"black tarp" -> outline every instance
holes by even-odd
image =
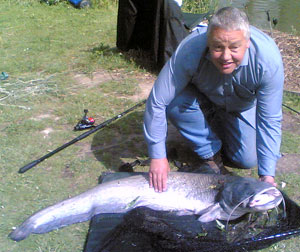
[[[127,51],[130,49],[139,49],[149,51],[158,67],[162,67],[176,49],[178,44],[186,37],[189,32],[184,23],[182,13],[180,8],[175,1],[171,0],[119,0],[117,30],[117,47],[123,51]]]
[[[300,233],[300,207],[294,202],[284,195],[286,207],[286,218],[280,215],[276,215],[276,222],[272,223],[268,226],[263,227],[259,233],[253,234],[247,230],[252,228],[254,223],[239,226],[242,220],[231,221],[229,228],[234,227],[231,232],[222,230],[213,222],[203,224],[198,221],[196,216],[176,216],[172,213],[155,211],[144,207],[135,209],[126,214],[101,214],[94,217],[91,221],[88,235],[85,246],[84,252],[172,252],[189,252],[193,251],[206,252],[210,251],[215,252],[228,251],[232,252],[258,250],[269,246],[274,243]],[[119,173],[107,174],[101,177],[101,182],[104,182],[138,174],[139,173],[124,173]],[[256,220],[256,226],[260,225]]]

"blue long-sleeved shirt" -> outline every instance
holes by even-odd
[[[191,82],[215,104],[229,112],[233,111],[240,112],[246,111],[256,106],[256,142],[258,166],[258,175],[275,175],[276,162],[279,156],[281,137],[282,97],[284,78],[283,64],[279,50],[274,41],[268,36],[256,28],[251,26],[250,48],[248,48],[240,65],[235,69],[233,73],[227,75],[220,73],[210,60],[209,54],[206,50],[207,46],[206,28],[203,27],[196,30],[188,36],[181,42],[176,51],[171,58],[165,65],[161,71],[154,85],[147,101],[144,119],[144,133],[148,148],[150,158],[161,158],[166,157],[166,149],[165,145],[167,128],[166,108],[174,98],[179,93]],[[203,58],[200,63],[201,56]]]

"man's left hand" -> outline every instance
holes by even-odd
[[[277,183],[276,185],[275,180],[273,176],[260,176],[259,179],[261,181],[269,183],[273,185],[273,186],[277,186]]]

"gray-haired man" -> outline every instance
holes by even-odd
[[[220,156],[220,150],[222,146],[226,157],[238,166],[244,168],[258,167],[258,174],[261,180],[274,184],[276,162],[280,155],[282,109],[281,110],[284,75],[281,55],[274,41],[264,33],[254,27],[250,27],[246,14],[235,8],[227,7],[221,9],[213,16],[207,29],[199,28],[182,41],[170,60],[165,65],[158,77],[147,101],[144,122],[144,132],[151,161],[149,173],[150,177],[150,186],[161,192],[167,189],[167,175],[170,169],[166,155],[165,143],[167,128],[167,117],[177,127],[181,134],[189,140],[194,151],[203,159],[217,172],[222,172],[223,165]],[[214,112],[215,121],[219,122],[218,127],[219,131],[214,129],[206,119],[203,109],[208,104]]]

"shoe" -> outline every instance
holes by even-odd
[[[200,167],[197,169],[202,170],[206,173],[225,174],[228,174],[228,172],[225,168],[222,160],[221,153],[220,151],[213,156],[207,159],[202,159],[201,162]]]
[[[230,172],[224,167],[221,155],[221,152],[217,152],[213,157],[206,159],[200,159],[197,163],[197,164],[188,165],[179,167],[178,171],[183,172],[189,172],[207,174],[230,174]]]

